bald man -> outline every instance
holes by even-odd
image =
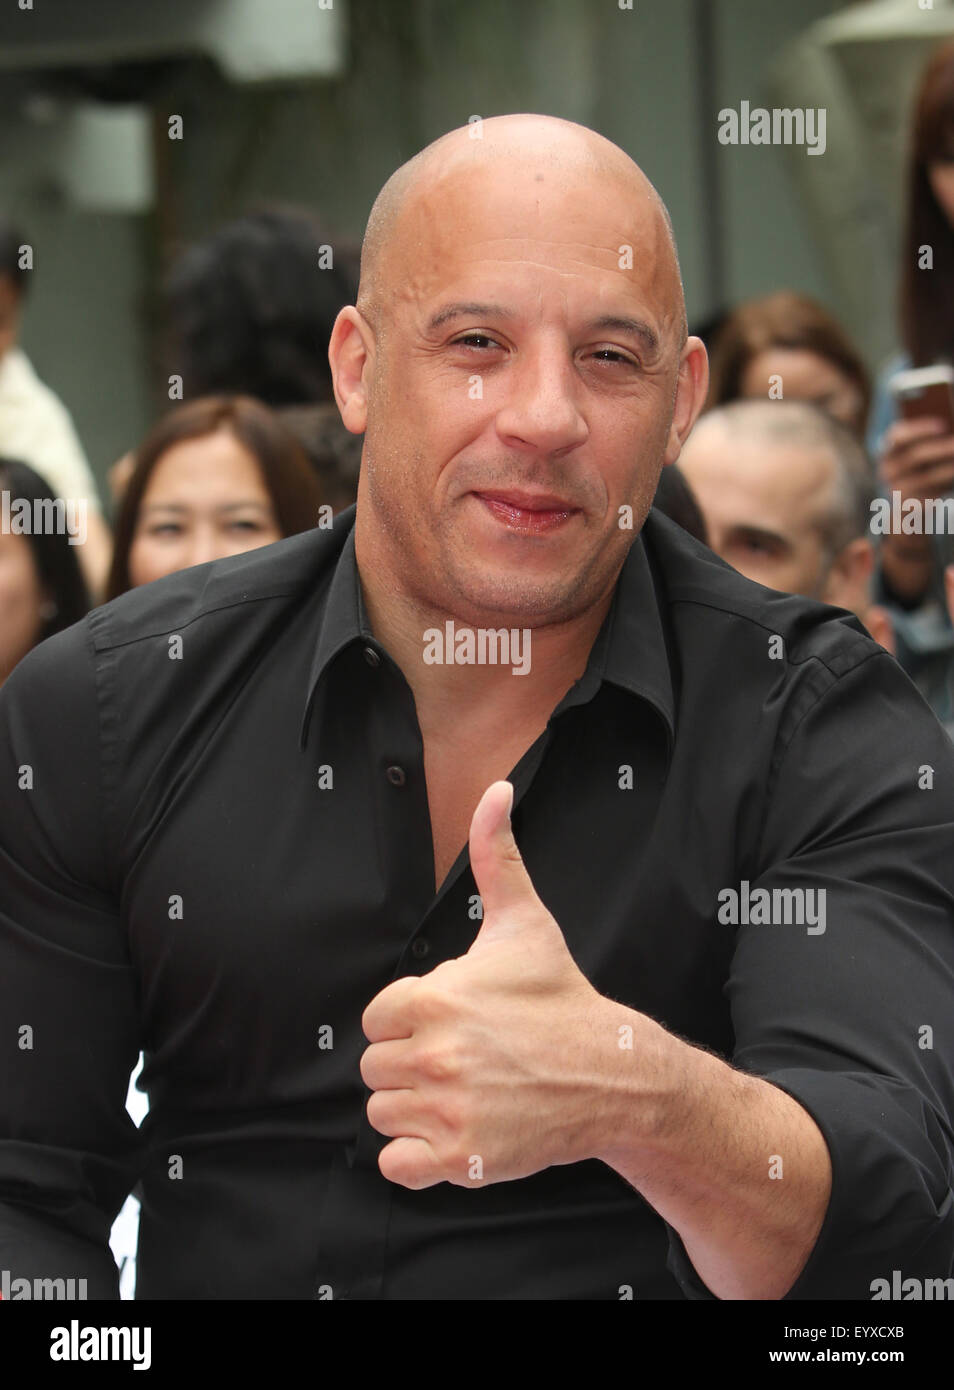
[[[663,465],[677,458],[707,393],[705,350],[688,334],[671,226],[656,192],[622,150],[571,122],[522,114],[474,123],[439,139],[389,179],[369,217],[357,304],[341,311],[329,347],[337,400],[346,428],[365,435],[357,505],[327,527],[141,586],[30,654],[0,693],[0,1015],[19,1030],[0,1075],[0,1262],[26,1290],[53,1275],[86,1279],[90,1295],[115,1296],[116,1274],[104,1242],[111,1217],[138,1178],[143,1198],[137,1297],[758,1299],[866,1297],[884,1271],[941,1276],[951,1263],[951,1055],[923,1039],[952,1014],[954,753],[900,672],[850,618],[751,584],[649,506]],[[122,1110],[126,1081],[141,1046],[151,1113],[138,1135]]]
[[[850,430],[828,414],[805,402],[740,400],[705,413],[682,449],[679,465],[705,517],[708,540],[715,552],[749,578],[768,587],[815,598],[855,613],[881,645],[892,651],[890,618],[871,598],[874,552],[870,529],[873,476],[864,450]]]

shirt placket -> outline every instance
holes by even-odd
[[[406,893],[408,933],[395,965],[393,978],[426,973],[466,950],[479,929],[480,920],[468,920],[465,906],[476,890],[465,845],[435,896],[432,890],[423,913],[410,906],[419,902],[423,875],[433,884],[433,843],[421,828],[429,826],[422,742],[410,689],[385,652],[370,642],[363,650],[368,669],[389,676],[387,718],[373,720],[372,747],[385,806],[394,813],[384,817],[391,836],[394,894]],[[393,1187],[379,1172],[377,1157],[390,1140],[373,1129],[367,1118],[367,1101],[371,1093],[365,1087],[355,1142],[336,1152],[330,1168],[322,1226],[322,1263],[317,1287],[330,1286],[335,1299],[356,1300],[379,1299],[383,1296],[388,1254],[387,1244]],[[517,830],[521,804],[551,741],[549,726],[510,773],[515,791],[512,818]]]

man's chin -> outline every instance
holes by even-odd
[[[447,570],[447,606],[459,621],[486,627],[528,627],[566,620],[580,612],[581,597],[579,580],[564,574],[534,577],[515,567],[503,573],[498,570],[488,576],[485,563],[464,574],[454,568]]]

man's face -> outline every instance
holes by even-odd
[[[745,576],[772,589],[835,601],[828,596],[829,557],[822,542],[822,524],[836,479],[831,453],[824,449],[809,450],[780,442],[770,444],[729,434],[717,425],[703,425],[687,445],[679,462],[706,520],[710,548]]]
[[[672,278],[666,273],[662,231],[632,194],[615,196],[605,180],[547,169],[506,186],[484,173],[446,179],[424,195],[401,229],[400,277],[393,276],[368,387],[368,420],[358,508],[370,506],[401,560],[403,585],[418,599],[466,618],[486,614],[552,622],[576,615],[608,590],[650,505],[663,458],[676,456],[669,440],[680,343]],[[632,529],[620,528],[620,507],[632,507]]]

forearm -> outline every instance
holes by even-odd
[[[766,1081],[740,1072],[714,1056],[680,1041],[641,1015],[632,1014],[637,1049],[619,1052],[606,1093],[594,1110],[601,1126],[595,1154],[629,1181],[679,1235],[698,1274],[713,1294],[722,1299],[778,1299],[787,1294],[807,1261],[823,1224],[831,1189],[831,1163],[825,1142],[814,1120],[795,1100]],[[651,1093],[640,1073],[651,1068],[655,1078]]]

